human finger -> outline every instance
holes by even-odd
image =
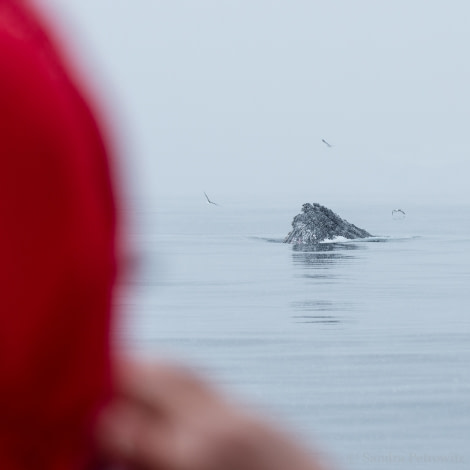
[[[176,364],[160,361],[145,362],[134,360],[130,358],[122,358],[116,361],[115,372],[115,380],[118,394],[128,399],[135,401],[155,413],[160,413],[162,416],[178,412],[180,410],[184,411],[186,407],[200,406],[205,402],[211,402],[212,406],[222,402],[222,396],[210,385],[186,367]]]

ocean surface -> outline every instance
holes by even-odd
[[[323,201],[222,203],[218,207],[200,201],[172,201],[137,205],[131,210],[128,241],[133,248],[131,269],[115,302],[123,315],[115,330],[119,347],[152,357],[171,357],[189,362],[242,401],[258,407],[297,433],[299,439],[326,452],[340,469],[470,469],[470,206],[403,206],[407,217],[400,219],[392,217],[393,206],[373,202],[357,204],[342,200],[329,205]],[[378,237],[368,240],[324,244],[315,249],[282,244],[303,202],[321,202],[342,217]]]

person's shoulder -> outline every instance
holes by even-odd
[[[0,0],[0,68],[2,72],[0,76],[0,93],[7,94],[12,98],[17,99],[20,95],[26,98],[28,93],[41,96],[54,94],[68,81],[60,59],[55,52],[47,31],[34,11],[30,10],[21,2],[16,2],[5,0]]]
[[[24,54],[31,53],[40,49],[40,45],[45,39],[45,34],[39,23],[36,19],[33,13],[20,3],[4,0],[0,0],[0,59],[4,62],[14,53],[20,53],[19,59],[21,60]]]
[[[25,169],[34,167],[37,174],[44,178],[48,175],[64,174],[64,167],[68,165],[65,152],[73,145],[74,130],[77,126],[75,96],[59,58],[54,56],[54,51],[47,32],[33,12],[28,10],[22,1],[0,0],[0,101],[1,105],[0,120],[0,151],[4,174],[26,175]],[[8,158],[10,155],[23,158]]]

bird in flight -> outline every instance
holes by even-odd
[[[327,147],[331,148],[332,146],[332,145],[328,143],[325,139],[322,139],[322,141]]]
[[[206,193],[204,191],[204,194],[206,198],[208,204],[212,204],[218,206],[218,204],[210,200]]]
[[[396,214],[402,214],[403,216],[407,215],[405,213],[402,209],[395,209],[393,210],[392,211],[392,216]]]

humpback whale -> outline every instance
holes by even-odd
[[[347,239],[367,238],[373,236],[368,232],[346,221],[329,209],[317,203],[305,203],[302,207],[302,212],[294,217],[292,224],[292,229],[286,237],[283,243],[311,245],[327,240],[333,240],[339,237]]]

